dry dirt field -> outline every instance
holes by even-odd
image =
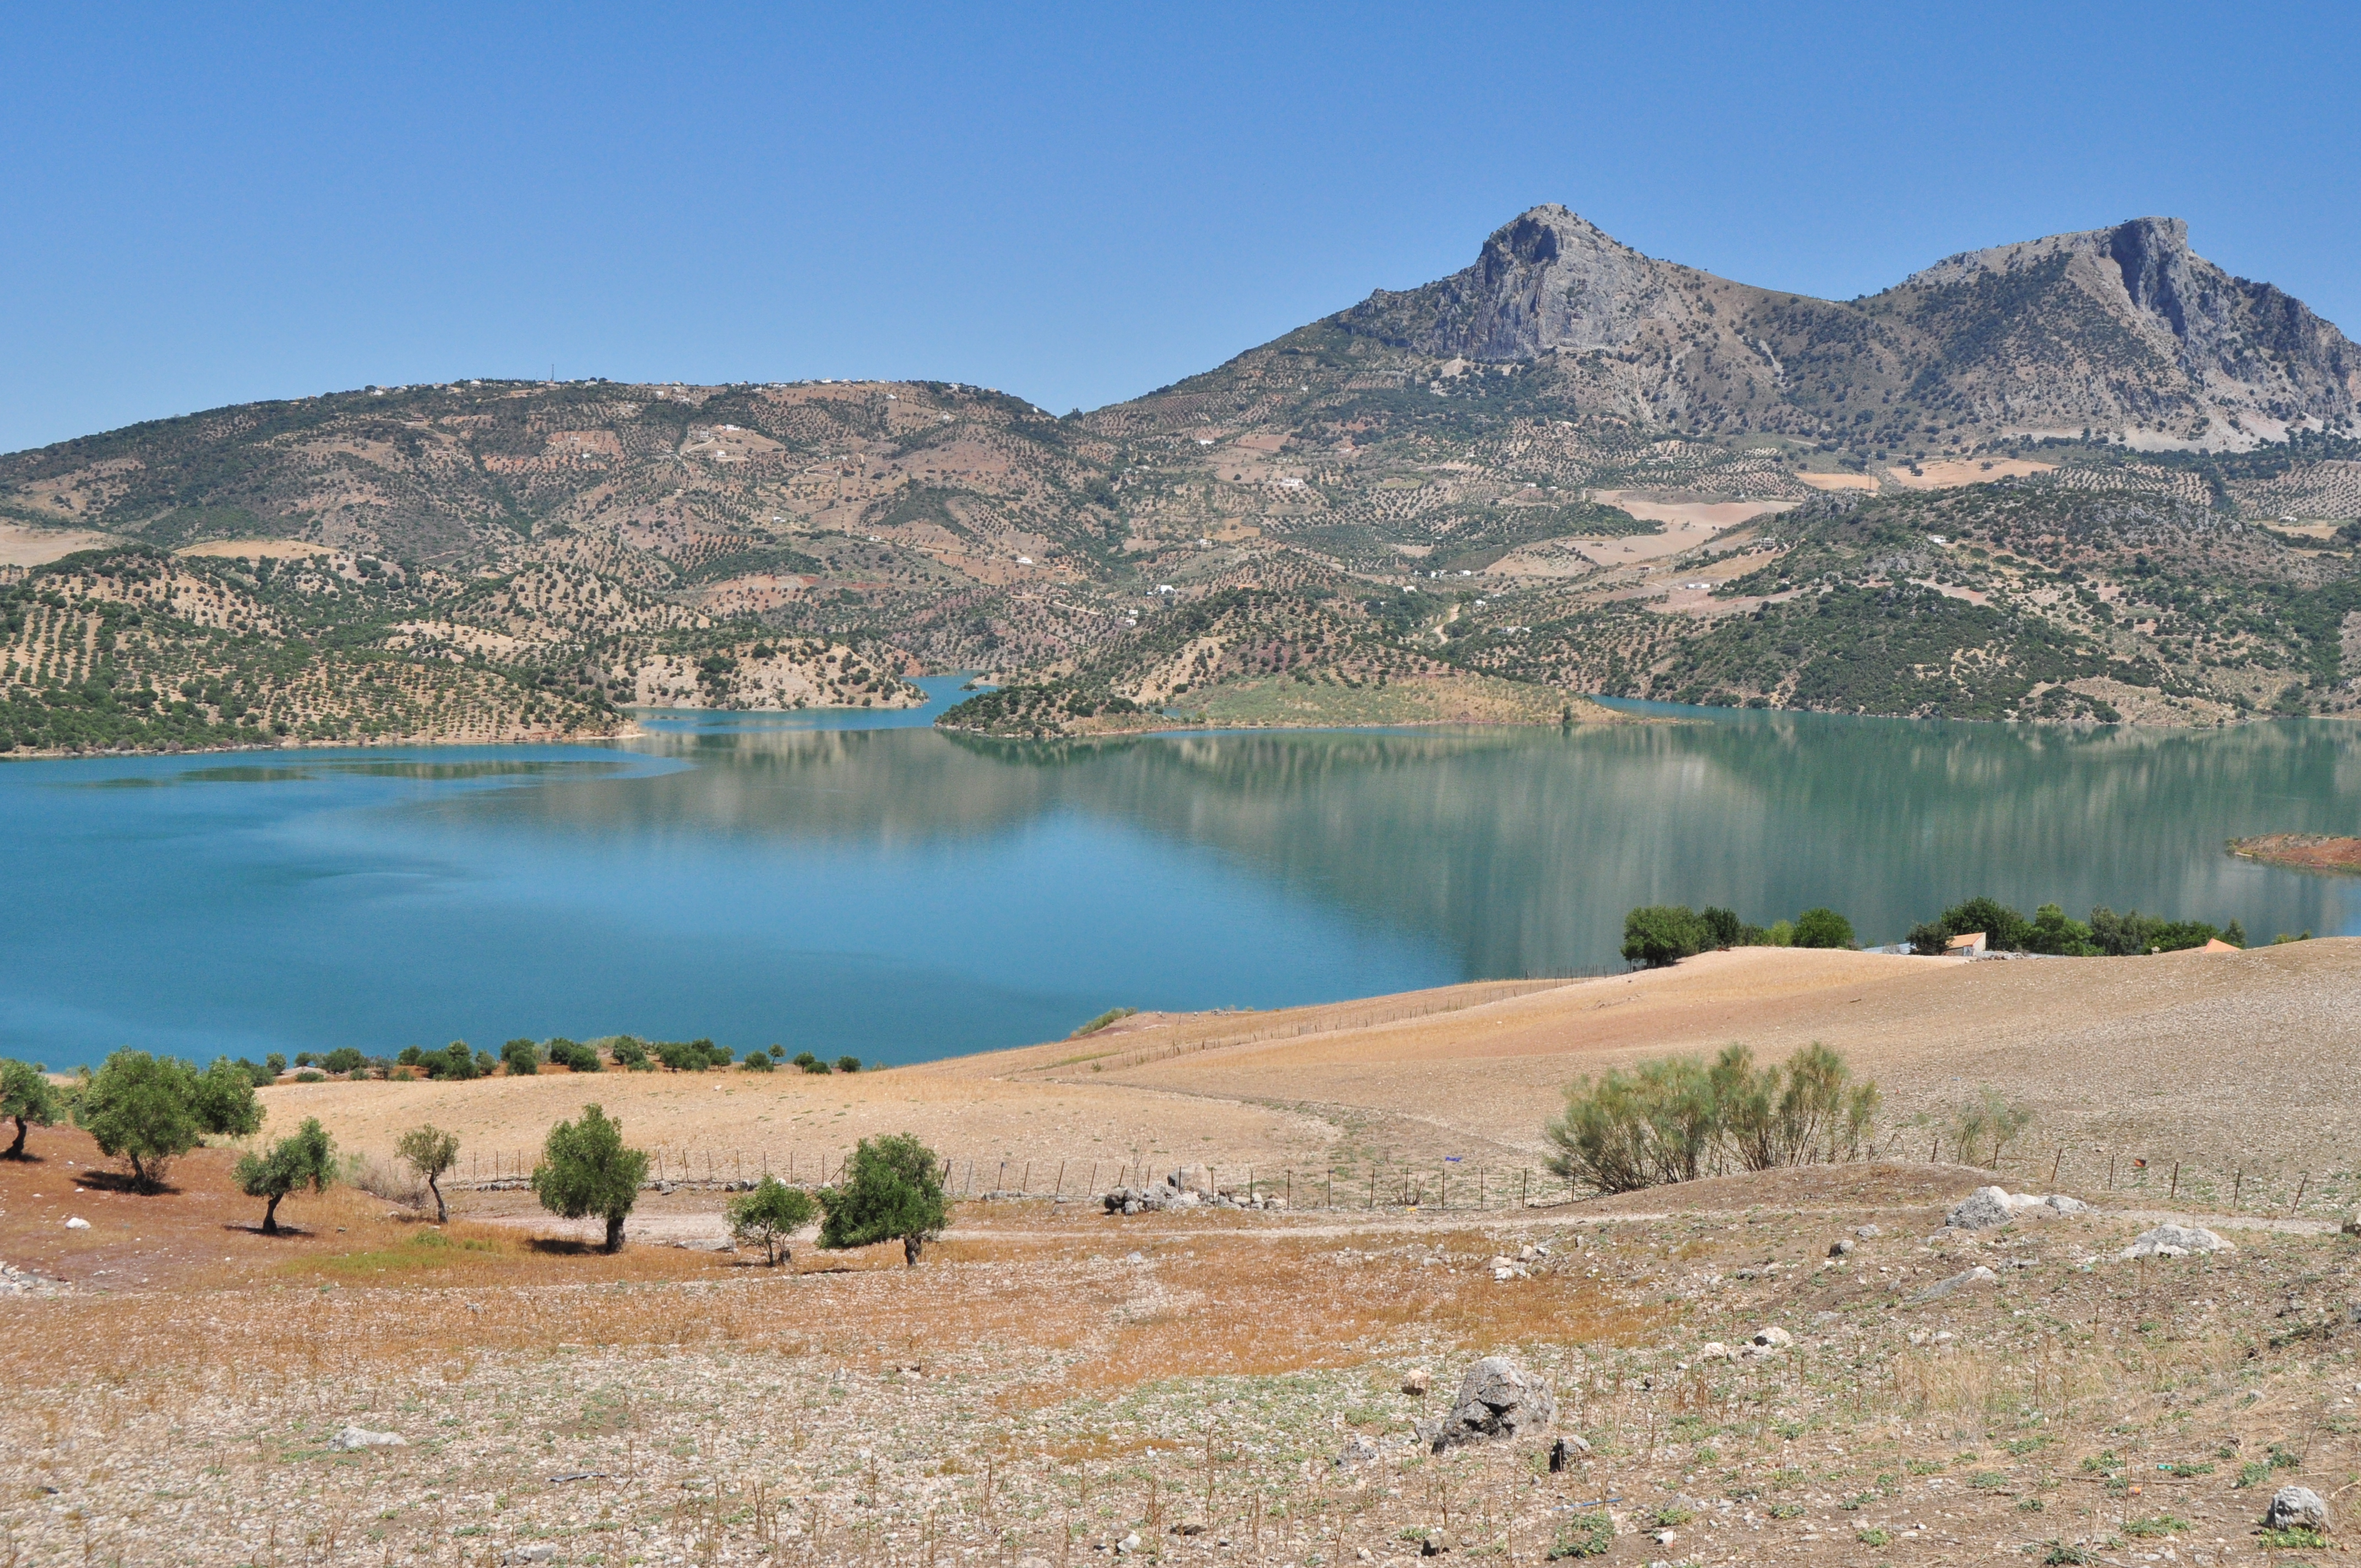
[[[2236,956],[1969,964],[1833,953],[1736,952],[1628,979],[1495,984],[1278,1014],[1137,1018],[1082,1042],[861,1076],[563,1074],[464,1084],[325,1083],[266,1091],[275,1128],[311,1113],[362,1151],[427,1116],[460,1130],[468,1157],[532,1146],[547,1120],[596,1095],[641,1143],[687,1152],[689,1180],[645,1196],[620,1256],[588,1253],[500,1176],[456,1194],[452,1223],[352,1187],[286,1202],[294,1234],[263,1238],[218,1149],[187,1157],[159,1196],[124,1192],[81,1133],[35,1129],[27,1162],[0,1162],[0,1260],[27,1273],[0,1277],[0,1563],[1353,1563],[1444,1555],[1530,1563],[1598,1540],[1609,1563],[2258,1563],[2263,1502],[2290,1480],[2327,1497],[2338,1528],[2361,1480],[2360,1241],[2343,1235],[2360,943],[2319,941]],[[1567,1077],[1672,1049],[1708,1050],[1736,1037],[1769,1057],[1820,1037],[1886,1086],[1892,1131],[1882,1162],[1714,1179],[1605,1201],[1512,1185]],[[892,1247],[766,1266],[712,1245],[738,1152],[814,1162],[858,1135],[908,1127],[986,1167],[1033,1158],[1035,1199],[966,1201],[916,1271]],[[2079,1193],[2096,1210],[1969,1234],[1941,1226],[1948,1205],[1995,1173],[1929,1157],[1911,1118],[1987,1080],[2036,1105],[2043,1119],[1999,1175],[2013,1190]],[[1166,1166],[1186,1156],[1294,1195],[1286,1212],[1105,1216],[1070,1162]],[[1488,1352],[1547,1377],[1561,1409],[1549,1433],[1431,1454],[1411,1436]],[[2235,1248],[2206,1256],[2118,1261],[2131,1236],[2165,1215],[2213,1225]],[[1736,1362],[1704,1353],[1776,1327],[1793,1345]],[[2270,1158],[2310,1184],[2301,1205],[2257,1174]],[[333,1440],[353,1425],[404,1441],[350,1452]],[[1557,1474],[1543,1462],[1554,1435],[1588,1443]],[[2225,1158],[2246,1175],[2235,1193],[2206,1185]],[[1913,1299],[1980,1265],[1994,1277]]]

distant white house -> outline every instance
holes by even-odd
[[[1957,935],[1947,940],[1944,955],[1971,958],[1981,956],[1987,952],[1987,933],[1980,931]]]

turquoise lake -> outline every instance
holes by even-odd
[[[1623,911],[1641,902],[1721,903],[1760,922],[1826,903],[1880,942],[1970,894],[2243,922],[2250,935],[2361,932],[2361,881],[2316,878],[2229,858],[2224,839],[2261,831],[2361,831],[2361,733],[2346,723],[2287,721],[2200,732],[2090,730],[1682,710],[1693,722],[1581,730],[1255,732],[1036,746],[952,739],[926,727],[934,708],[894,716],[655,716],[645,738],[613,745],[290,752],[0,763],[0,1053],[70,1067],[126,1044],[197,1058],[282,1052],[622,1032],[903,1062],[1056,1037],[1105,1007],[1270,1006],[1491,977],[1614,970]]]

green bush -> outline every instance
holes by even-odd
[[[848,1074],[859,1072],[862,1069],[861,1058],[850,1054],[839,1057],[834,1064],[836,1071]]]
[[[595,1073],[603,1069],[599,1053],[594,1048],[562,1036],[553,1038],[544,1045],[544,1051],[547,1060],[553,1064],[565,1067],[574,1073]]]
[[[12,1059],[0,1059],[0,1116],[13,1117],[16,1124],[14,1140],[2,1157],[22,1160],[29,1125],[52,1126],[66,1111],[62,1100],[40,1066]]]
[[[1997,951],[2024,951],[2057,956],[2128,956],[2200,947],[2218,938],[2244,947],[2245,932],[2235,920],[2223,929],[2201,921],[2169,921],[2132,911],[2119,916],[2103,905],[2094,907],[2087,923],[2070,918],[2055,902],[2040,905],[2032,919],[1988,896],[1978,896],[1949,909],[1938,919],[1913,927],[1908,938],[1915,951],[1924,955],[1941,955],[1950,938],[1982,931],[1988,948]]]
[[[607,1118],[598,1103],[585,1105],[579,1123],[560,1122],[547,1134],[543,1157],[532,1175],[533,1189],[545,1209],[569,1220],[597,1214],[606,1222],[605,1251],[620,1252],[624,1241],[623,1222],[634,1204],[650,1163],[647,1154],[623,1146],[620,1124]]]
[[[82,1089],[73,1108],[75,1123],[92,1135],[104,1155],[127,1160],[139,1190],[153,1191],[159,1186],[170,1160],[199,1146],[206,1135],[248,1136],[260,1128],[261,1113],[250,1078],[226,1058],[218,1059],[202,1074],[187,1062],[133,1050],[115,1051]]]
[[[1637,907],[1627,913],[1621,955],[1627,961],[1653,968],[1667,966],[1704,950],[1712,941],[1706,923],[1692,910],[1679,905]]]
[[[500,1054],[500,1061],[511,1076],[537,1075],[544,1058],[537,1044],[530,1038],[514,1038],[504,1043]]]
[[[1795,918],[1793,943],[1797,948],[1850,948],[1855,946],[1854,931],[1849,920],[1839,913],[1825,907],[1816,907],[1803,912]]]
[[[733,1053],[730,1047],[719,1047],[710,1040],[702,1038],[686,1042],[658,1042],[652,1047],[653,1054],[667,1069],[675,1071],[701,1071],[729,1064]]]
[[[819,1211],[812,1198],[804,1190],[788,1186],[767,1174],[753,1190],[733,1200],[725,1208],[730,1233],[739,1245],[762,1244],[768,1265],[775,1266],[783,1258],[792,1261],[786,1243],[794,1232],[809,1223]]]
[[[818,1245],[829,1250],[865,1246],[890,1240],[902,1241],[907,1266],[917,1266],[924,1245],[940,1234],[948,1220],[943,1175],[933,1152],[913,1135],[896,1135],[860,1142],[851,1159],[850,1178],[818,1194],[826,1216]]]
[[[1612,1519],[1603,1510],[1575,1515],[1560,1523],[1548,1555],[1550,1560],[1576,1559],[1605,1556],[1612,1551],[1615,1539],[1615,1529]]]
[[[307,1118],[294,1135],[279,1142],[266,1155],[243,1154],[233,1169],[233,1179],[245,1194],[267,1200],[262,1233],[267,1235],[280,1234],[275,1217],[279,1203],[286,1197],[307,1187],[323,1193],[335,1178],[334,1144],[315,1118]]]
[[[235,1064],[239,1069],[247,1073],[251,1083],[257,1088],[266,1087],[276,1081],[277,1074],[265,1065],[254,1063],[241,1057]]]
[[[318,1065],[327,1072],[347,1074],[362,1069],[368,1059],[363,1052],[355,1047],[345,1047],[336,1048],[319,1059]]]
[[[274,1077],[286,1071],[288,1065],[287,1058],[281,1053],[271,1053],[266,1057],[264,1065],[269,1069]]]
[[[453,1041],[442,1051],[423,1052],[414,1065],[423,1067],[429,1078],[439,1080],[466,1081],[483,1075],[477,1053],[472,1053],[463,1041]]]
[[[776,1064],[772,1057],[761,1051],[750,1051],[742,1062],[744,1069],[766,1073],[775,1069]]]
[[[635,1037],[626,1035],[614,1037],[610,1045],[610,1054],[618,1066],[629,1070],[653,1070],[653,1066],[645,1044]]]
[[[1748,1169],[1857,1159],[1868,1146],[1881,1095],[1874,1082],[1851,1083],[1850,1069],[1839,1054],[1814,1041],[1782,1066],[1757,1069],[1744,1046],[1729,1046],[1709,1068],[1693,1058],[1667,1058],[1609,1072],[1596,1083],[1585,1077],[1568,1089],[1565,1111],[1544,1130],[1557,1152],[1548,1161],[1552,1171],[1607,1193],[1694,1179],[1719,1155]]]

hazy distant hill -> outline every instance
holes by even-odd
[[[1498,230],[1459,274],[1370,299],[1148,397],[1063,419],[988,389],[928,381],[701,387],[479,381],[379,389],[213,411],[0,457],[0,519],[27,559],[59,528],[112,534],[239,599],[243,643],[364,653],[406,671],[400,702],[346,702],[332,681],[228,689],[229,708],[192,696],[178,720],[91,718],[114,692],[211,690],[246,666],[214,629],[101,640],[86,602],[116,602],[92,564],[0,572],[13,638],[0,670],[20,745],[208,743],[268,710],[288,736],[563,732],[612,726],[612,704],[907,701],[896,674],[982,666],[1026,685],[992,728],[1151,723],[1187,663],[1190,712],[1296,711],[1259,697],[1276,673],[1355,706],[1376,673],[1459,671],[1548,687],[1880,711],[2201,721],[2249,710],[2347,707],[2361,630],[2338,618],[2361,508],[2361,350],[2296,300],[2198,258],[2178,220],[2148,219],[1949,258],[1869,298],[1834,302],[1763,290],[1638,254],[1560,206],[1537,207]],[[2037,500],[2065,540],[2102,535],[2124,516],[2166,517],[2144,551],[2051,556],[1987,544]],[[1218,658],[1159,623],[1179,606],[1258,591],[1251,618],[1227,614]],[[1846,551],[1924,516],[1958,545]],[[254,540],[302,542],[313,565],[270,576]],[[2101,622],[2059,608],[2088,596],[2158,613]],[[1503,701],[1488,686],[1481,711],[1556,713],[1556,698]],[[1838,679],[1845,670],[1899,662],[1918,674]],[[2165,582],[2200,602],[2156,605]],[[158,609],[196,603],[185,581]]]

